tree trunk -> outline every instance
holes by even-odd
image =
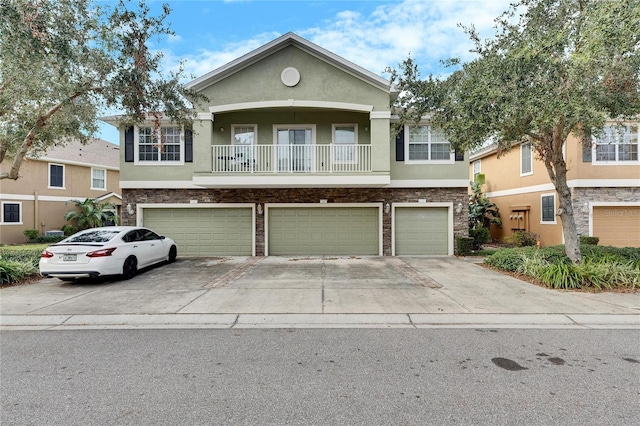
[[[578,264],[582,259],[573,208],[571,191],[567,183],[567,172],[566,163],[564,159],[563,150],[566,138],[563,134],[564,124],[562,121],[548,134],[544,136],[539,147],[539,152],[544,162],[551,180],[555,187],[558,195],[558,205],[557,214],[561,219],[566,255],[572,262]]]

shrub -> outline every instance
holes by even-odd
[[[485,263],[505,271],[516,272],[535,278],[549,287],[559,289],[593,288],[599,290],[615,288],[635,288],[640,286],[640,248],[619,248],[606,246],[582,245],[583,262],[578,265],[573,264],[566,256],[564,252],[564,246],[557,246],[545,247],[539,250],[529,247],[497,250],[492,256],[486,259]]]
[[[65,236],[56,236],[51,235],[47,236],[38,236],[33,240],[29,242],[36,243],[57,243],[67,237]]]
[[[579,239],[580,244],[591,245],[597,245],[599,241],[599,239],[598,237],[586,236],[580,236]]]
[[[0,248],[0,260],[10,261],[25,262],[30,262],[36,268],[40,259],[41,249],[15,250],[4,249]]]
[[[38,270],[30,261],[21,261],[7,260],[1,257],[0,262],[0,284],[6,284],[18,282],[29,276],[37,274]]]
[[[467,256],[471,254],[473,245],[474,239],[469,237],[457,237],[456,240],[457,254],[460,256]]]
[[[30,242],[31,242],[37,238],[39,234],[38,230],[34,229],[27,229],[23,231],[23,234],[27,237],[27,241]]]
[[[489,229],[484,227],[477,227],[469,230],[469,235],[473,240],[473,250],[479,250],[483,244],[489,241]]]
[[[513,234],[513,241],[516,246],[519,247],[536,246],[537,242],[537,235],[533,233],[526,231],[515,231]]]
[[[63,232],[65,236],[70,236],[78,232],[78,228],[70,224],[64,224],[61,229]]]

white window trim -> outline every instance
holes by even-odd
[[[231,145],[246,146],[248,145],[235,144],[235,139],[234,137],[235,133],[235,129],[241,127],[252,127],[254,132],[254,139],[252,145],[257,145],[258,143],[258,125],[256,124],[232,124],[231,127]]]
[[[161,127],[178,127],[180,130],[180,161],[163,161],[159,159],[155,161],[143,161],[139,160],[139,131],[140,127],[153,127],[153,125],[146,125],[142,126],[134,126],[134,165],[147,166],[145,165],[158,166],[167,166],[184,165],[185,153],[185,134],[184,129],[174,125],[161,125]]]
[[[557,217],[556,213],[557,209],[557,198],[555,193],[544,193],[540,195],[540,224],[543,225],[552,225],[557,224]],[[553,201],[554,211],[553,221],[544,221],[543,218],[543,214],[542,199],[545,197],[553,197]]]
[[[354,146],[354,155],[352,161],[337,161],[335,158],[335,151],[333,154],[331,160],[336,164],[358,164],[358,148],[357,150],[358,142],[358,125],[353,123],[333,123],[332,126],[332,146]],[[336,127],[354,127],[354,144],[340,144],[336,143],[335,138]]]
[[[2,201],[0,207],[2,209],[0,212],[1,215],[0,220],[0,224],[5,225],[23,225],[23,211],[22,202],[16,201]],[[4,205],[6,204],[15,204],[19,205],[19,221],[17,222],[5,222],[4,219]]]
[[[92,167],[91,170],[91,176],[90,189],[93,190],[106,190],[107,186],[107,170],[103,168],[96,168]],[[94,187],[93,182],[94,184],[94,174],[93,176],[94,171],[98,171],[96,170],[100,170],[104,171],[104,187]]]
[[[476,175],[481,174],[481,159],[479,159],[472,162],[472,174],[473,180],[475,183],[476,179]],[[478,169],[476,172],[475,167],[477,163],[478,167]]]
[[[412,160],[409,158],[410,132],[411,125],[404,125],[404,138],[405,164],[428,164],[433,165],[442,164],[451,165],[455,164],[455,150],[450,151],[450,160]],[[429,140],[428,145],[431,146],[431,125],[426,123],[421,123],[417,126],[429,126],[430,130],[429,135]]]
[[[520,168],[520,177],[533,175],[533,150],[531,142],[527,142],[525,143],[520,144],[520,154],[519,158]],[[530,149],[530,171],[528,172],[523,172],[522,168],[523,158],[523,148],[525,145],[529,145]]]
[[[66,169],[64,164],[56,163],[48,163],[48,188],[51,189],[63,190],[66,189]],[[51,185],[51,166],[58,166],[62,167],[62,186],[60,187]]]
[[[592,144],[591,148],[592,152],[592,159],[591,164],[595,166],[636,166],[640,165],[640,141],[639,140],[638,149],[639,151],[637,160],[616,160],[598,161],[596,151],[597,145],[597,138],[594,136],[592,136]],[[640,123],[634,123],[625,125],[628,127],[636,124],[639,128],[639,138],[640,140],[640,129]],[[618,148],[620,144],[616,143],[616,158],[618,155]],[[606,126],[607,127],[616,127],[611,125]]]

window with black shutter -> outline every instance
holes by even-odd
[[[64,166],[53,164],[49,164],[49,187],[56,188],[64,188]]]
[[[2,223],[20,223],[20,203],[2,203]]]

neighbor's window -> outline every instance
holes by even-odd
[[[2,205],[2,224],[22,224],[21,215],[21,203],[3,202]]]
[[[92,175],[91,180],[91,189],[98,189],[102,190],[106,189],[106,169],[96,169],[92,168],[91,171]]]
[[[531,143],[524,143],[520,145],[521,168],[520,172],[521,176],[528,175],[532,174],[533,164],[532,150]]]
[[[357,125],[345,124],[336,124],[332,126],[333,128],[333,144],[334,142],[333,151],[334,161],[337,163],[353,163],[357,162],[357,154],[356,150],[357,138]]]
[[[166,126],[156,130],[152,127],[138,127],[138,133],[137,150],[138,148],[137,162],[144,163],[162,163],[166,162],[175,163],[182,162],[181,153],[183,146],[183,139],[181,129],[175,126]]]
[[[630,125],[612,126],[608,126],[604,128],[603,132],[595,137],[594,144],[595,156],[594,154],[595,163],[610,163],[633,162],[638,162],[639,158],[638,153],[639,149],[638,134],[638,124],[628,124]]]
[[[555,206],[555,194],[547,194],[541,196],[541,223],[556,223],[555,212],[556,211]]]
[[[478,175],[481,174],[481,160],[476,160],[472,162],[473,172],[473,181],[475,182],[477,178]]]
[[[407,131],[405,131],[405,151],[409,153],[405,162],[424,163],[453,163],[454,159],[450,144],[446,139],[443,132],[428,125],[423,125],[419,126],[409,126]]]
[[[49,164],[49,188],[64,188],[64,165],[54,164]]]

